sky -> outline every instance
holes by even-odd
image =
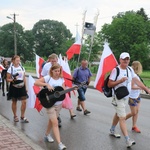
[[[145,11],[149,18],[150,18],[150,0],[1,0],[0,5],[0,26],[4,26],[2,25],[13,22],[13,20],[6,18],[8,16],[13,18],[12,14],[17,14],[16,18],[16,22],[17,22],[23,26],[25,30],[31,30],[36,22],[37,22],[42,19],[45,19],[56,20],[60,22],[63,22],[66,27],[70,30],[74,37],[76,34],[76,32],[77,28],[80,35],[82,32],[83,15],[86,11],[85,22],[95,23],[94,22],[94,17],[98,15],[98,18],[96,24],[96,31],[100,31],[101,27],[106,23],[110,24],[112,20],[112,16],[116,16],[119,12],[123,12],[132,10],[135,11],[140,10],[140,8],[144,8]]]

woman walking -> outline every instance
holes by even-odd
[[[56,140],[58,144],[58,149],[61,150],[67,149],[65,148],[67,147],[63,144],[62,143],[60,138],[60,134],[58,126],[58,121],[57,119],[59,115],[60,111],[62,107],[62,101],[57,101],[52,107],[48,108],[46,108],[47,113],[49,117],[49,120],[47,128],[45,135],[45,139],[50,142],[54,142],[53,138],[52,138],[50,133],[51,131],[52,130]],[[43,86],[47,87],[50,91],[53,91],[56,86],[60,86],[64,88],[65,89],[64,79],[62,77],[62,73],[61,66],[58,64],[56,64],[52,66],[49,72],[49,74],[35,81],[35,85],[43,87]]]
[[[7,74],[7,81],[10,82],[9,93],[9,98],[12,99],[12,109],[14,117],[14,121],[17,122],[19,121],[19,119],[17,115],[17,101],[21,101],[21,110],[20,121],[24,123],[28,123],[29,122],[25,116],[26,104],[26,99],[28,98],[26,86],[25,70],[20,64],[20,57],[17,55],[15,55],[12,60],[12,66],[8,69]]]

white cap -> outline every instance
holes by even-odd
[[[130,58],[130,57],[129,53],[125,52],[123,52],[122,54],[121,52],[120,58],[123,59],[128,58],[126,57]]]

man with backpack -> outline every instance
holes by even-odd
[[[125,108],[127,101],[128,103],[129,94],[131,90],[131,82],[132,80],[142,89],[146,91],[150,94],[150,92],[148,88],[140,81],[137,79],[137,75],[136,75],[131,67],[128,67],[130,61],[130,57],[129,53],[125,52],[121,53],[119,61],[120,61],[120,65],[118,66],[119,70],[119,74],[116,80],[117,70],[115,67],[112,71],[110,75],[108,83],[108,87],[112,87],[114,91],[113,98],[113,105],[116,111],[116,112],[113,119],[112,124],[110,131],[110,135],[111,135],[117,138],[120,138],[120,135],[115,133],[115,128],[119,121],[120,128],[125,138],[127,148],[128,148],[135,144],[135,141],[130,139],[127,131],[126,120],[126,113]]]

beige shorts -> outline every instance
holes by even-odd
[[[118,117],[126,117],[126,108],[125,108],[127,104],[128,100],[127,99],[123,99],[119,100],[116,99],[116,102],[117,106],[114,106],[115,109]]]
[[[49,119],[57,118],[59,115],[59,113],[62,107],[62,104],[58,104],[60,105],[55,105],[52,107],[48,109],[46,109],[47,113],[49,117]]]

